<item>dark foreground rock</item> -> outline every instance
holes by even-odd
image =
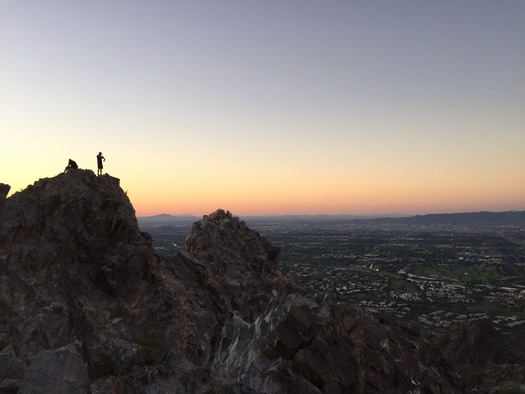
[[[24,382],[20,390],[20,394],[33,394],[60,393],[77,394],[90,393],[90,388],[87,368],[81,356],[72,344],[58,349],[40,351],[35,358],[25,376]]]
[[[10,189],[10,186],[6,184],[0,183],[0,206],[3,205],[4,202]]]
[[[462,385],[440,354],[421,334],[381,314],[373,314],[353,305],[340,302],[329,296],[314,296],[289,282],[277,270],[278,249],[227,211],[218,210],[195,223],[184,248],[178,255],[167,258],[155,254],[149,235],[139,231],[132,205],[116,179],[107,175],[98,177],[88,170],[73,170],[49,179],[44,179],[6,199],[0,209],[0,392],[113,393],[395,393],[403,392],[450,393],[462,392]]]
[[[523,381],[525,370],[523,357],[517,351],[524,347],[513,348],[506,337],[496,330],[489,319],[471,319],[451,327],[447,334],[438,338],[436,342],[446,358],[453,363],[466,379],[466,386],[469,392],[478,393],[486,393],[499,392],[496,388],[504,384]]]
[[[9,345],[0,352],[0,393],[16,393],[19,391],[27,369],[26,365],[19,359],[16,356],[12,345]]]

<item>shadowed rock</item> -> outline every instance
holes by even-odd
[[[0,205],[1,207],[4,202],[10,189],[10,186],[6,184],[0,183]]]
[[[20,388],[26,372],[27,368],[23,362],[17,358],[12,345],[9,345],[0,352],[0,393],[17,393]]]
[[[486,319],[478,319],[476,320],[471,320],[453,327],[448,334],[439,341],[439,344],[444,353],[447,354],[449,359],[462,365],[484,367],[494,364],[515,364],[521,361],[519,357],[511,351],[505,341],[505,338],[495,329],[490,320]]]
[[[65,347],[53,350],[43,350],[38,353],[28,370],[23,384],[20,390],[20,394],[41,394],[52,393],[77,394],[90,393],[90,388],[87,368],[80,355],[73,345]]]

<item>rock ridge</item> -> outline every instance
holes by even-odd
[[[435,348],[419,333],[382,314],[368,312],[354,305],[341,302],[332,296],[311,294],[281,275],[278,270],[278,248],[229,212],[220,209],[195,222],[183,248],[177,255],[166,257],[156,255],[149,235],[139,230],[133,207],[116,178],[79,169],[38,181],[24,190],[2,199],[5,184],[0,189],[0,393],[35,393],[39,392],[78,393],[392,393],[404,392],[454,393],[463,391],[463,385]]]

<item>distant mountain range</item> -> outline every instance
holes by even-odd
[[[525,211],[517,211],[495,212],[482,211],[482,212],[457,213],[445,214],[438,214],[418,215],[409,217],[373,219],[377,221],[386,220],[390,222],[412,224],[480,224],[491,224],[495,225],[499,224],[514,225],[525,225]]]
[[[410,216],[394,215],[371,215],[367,216],[361,215],[279,215],[257,216],[244,216],[240,218],[247,221],[259,220],[269,220],[273,221],[280,220],[292,221],[329,220],[344,220],[364,222],[383,222],[405,224],[495,224],[518,225],[525,225],[525,211],[514,211],[496,212],[483,211],[479,212],[452,213],[436,214],[431,214]],[[144,227],[153,227],[186,224],[202,219],[200,217],[188,214],[180,215],[160,214],[160,215],[137,217],[139,224]]]

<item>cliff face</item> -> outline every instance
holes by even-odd
[[[415,392],[446,393],[461,392],[461,386],[442,360],[440,353],[419,334],[396,322],[326,296],[315,296],[292,284],[277,272],[278,249],[230,213],[218,210],[195,223],[183,250],[176,256],[164,258],[155,254],[148,235],[139,231],[132,205],[116,179],[107,175],[98,177],[88,170],[73,170],[49,179],[44,179],[0,202],[0,392],[119,393],[125,392],[266,393],[380,393]]]

